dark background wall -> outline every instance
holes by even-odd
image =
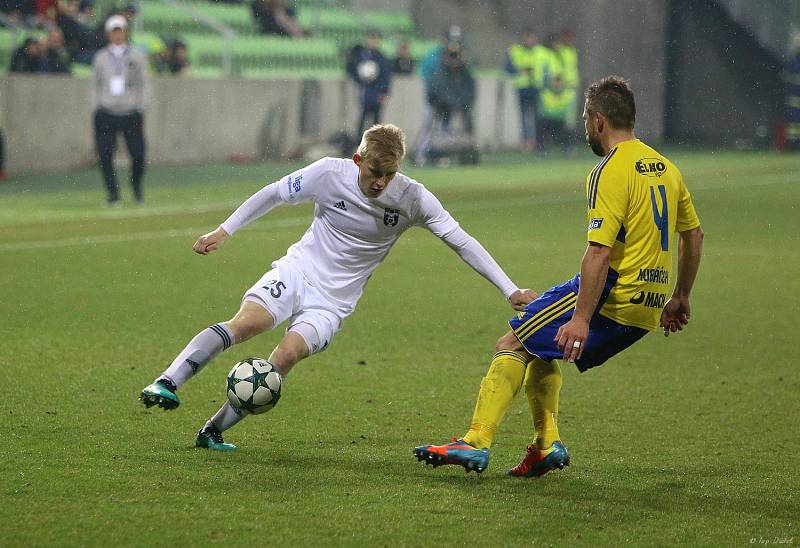
[[[771,138],[782,108],[781,60],[762,46],[746,28],[734,22],[717,2],[706,0],[670,0],[667,51],[668,67],[666,83],[665,140],[676,143],[739,147],[766,145]]]

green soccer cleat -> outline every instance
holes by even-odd
[[[209,449],[218,451],[229,452],[237,450],[237,446],[224,442],[221,432],[212,424],[206,424],[198,433],[196,439],[196,447]]]
[[[180,401],[176,393],[177,388],[171,381],[164,379],[160,379],[142,390],[139,400],[148,408],[155,405],[166,410],[171,410],[175,409],[180,405]]]

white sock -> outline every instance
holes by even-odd
[[[225,431],[244,419],[246,415],[237,410],[226,401],[216,414],[211,419],[209,422],[221,432]]]
[[[190,378],[199,372],[206,364],[223,351],[227,349],[235,342],[233,333],[224,322],[206,328],[195,336],[158,379],[166,378],[170,380],[179,388]]]

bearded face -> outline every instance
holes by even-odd
[[[599,133],[597,128],[598,124],[598,117],[595,113],[590,114],[585,106],[583,114],[583,118],[585,125],[585,137],[588,145],[595,154],[601,157],[605,156],[606,153],[601,144]]]

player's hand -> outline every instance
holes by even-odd
[[[661,326],[664,331],[664,336],[669,336],[669,332],[674,332],[681,331],[685,325],[687,325],[691,316],[691,309],[688,298],[684,297],[672,297],[666,304],[661,315]]]
[[[513,292],[508,298],[509,303],[514,309],[519,311],[524,310],[525,306],[537,298],[538,294],[530,289],[523,289]]]
[[[554,339],[558,346],[559,350],[563,352],[563,359],[569,362],[575,362],[581,358],[588,336],[589,330],[589,322],[583,319],[572,316],[572,319],[560,327]]]
[[[193,246],[193,250],[197,253],[202,255],[206,255],[220,247],[229,236],[227,232],[219,226],[216,230],[200,236]]]

